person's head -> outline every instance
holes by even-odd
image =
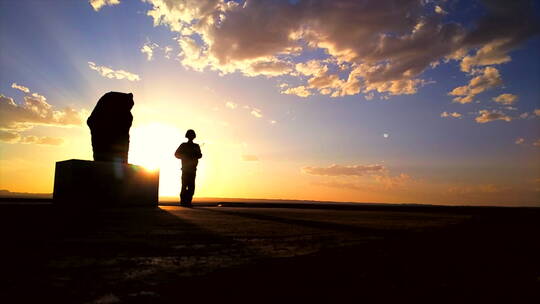
[[[194,130],[190,129],[186,132],[185,136],[188,140],[192,140],[196,138],[196,134]]]

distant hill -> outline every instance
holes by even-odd
[[[12,192],[8,190],[2,189],[0,189],[0,198],[23,198],[44,199],[48,199],[52,198],[52,193],[39,193],[19,192]]]

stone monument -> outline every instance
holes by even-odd
[[[159,171],[149,171],[139,166],[117,162],[74,160],[56,162],[53,198],[55,204],[70,206],[80,205],[105,207],[110,206],[158,206]]]
[[[53,198],[55,204],[66,206],[158,206],[159,171],[150,171],[136,165],[128,164],[129,132],[133,118],[130,111],[134,104],[132,93],[109,92],[102,96],[95,107],[87,122],[91,130],[94,161],[77,160],[75,159],[57,162],[55,169],[55,176]]]

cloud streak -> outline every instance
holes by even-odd
[[[354,165],[346,166],[334,164],[328,167],[312,167],[310,166],[302,168],[302,172],[312,175],[331,176],[363,176],[367,174],[380,173],[384,171],[385,167],[381,165]]]
[[[96,12],[100,10],[102,7],[107,6],[111,6],[120,4],[120,0],[89,0],[89,3]]]
[[[55,137],[47,137],[49,136],[40,137],[31,135],[29,136],[23,136],[19,133],[1,130],[0,131],[0,141],[13,144],[14,143],[32,144],[49,145],[56,146],[60,145],[65,141],[61,138]]]
[[[12,83],[11,87],[20,91],[25,92],[23,93],[28,93],[30,92],[29,88],[26,87],[22,85],[18,85],[17,83]]]
[[[125,79],[131,81],[139,81],[141,78],[136,74],[123,70],[115,70],[109,67],[105,66],[101,66],[97,65],[93,62],[88,62],[88,64],[89,68],[96,71],[102,76],[106,78],[113,79],[121,80]]]
[[[448,112],[444,111],[446,112],[441,113],[440,117],[445,118],[461,118],[462,116],[462,114],[455,112]]]

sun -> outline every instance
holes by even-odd
[[[153,123],[132,128],[130,135],[130,141],[129,162],[133,164],[142,166],[151,171],[160,170],[159,193],[160,196],[177,196],[179,192],[180,186],[181,165],[179,160],[174,157],[174,153],[181,142],[184,140],[182,131],[172,126],[158,123]]]

